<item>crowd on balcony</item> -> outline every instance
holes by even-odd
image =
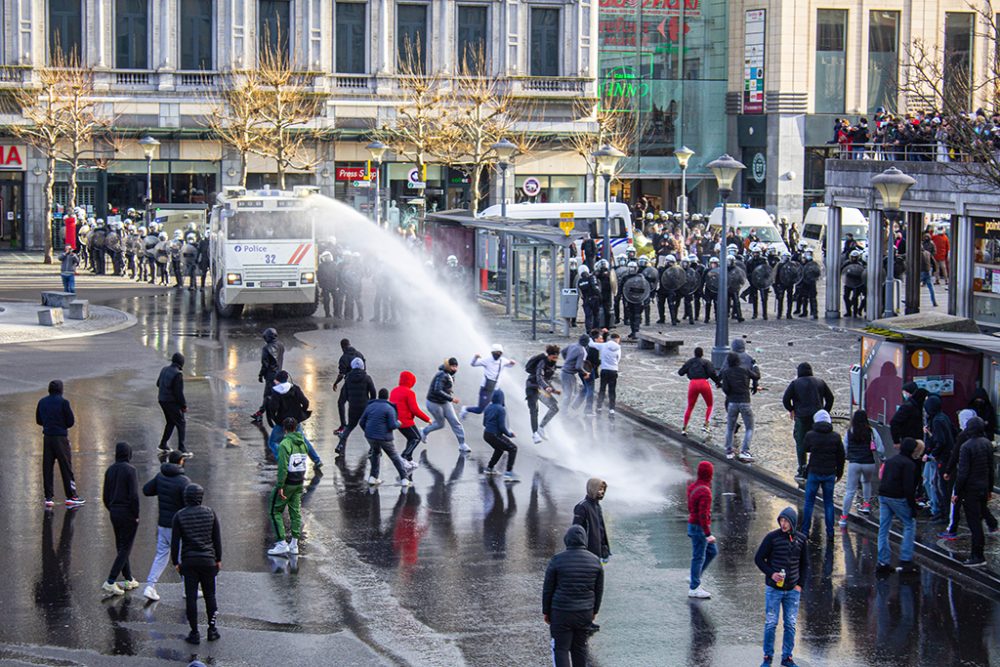
[[[847,117],[835,119],[832,138],[829,143],[839,145],[841,157],[848,159],[859,159],[948,162],[975,159],[977,146],[992,149],[1000,147],[1000,112],[987,113],[982,107],[974,112],[949,116],[938,111],[922,111],[900,115],[889,113],[879,106],[870,124],[865,116],[853,125]]]

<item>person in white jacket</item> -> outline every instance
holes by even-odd
[[[620,335],[616,333],[605,334],[605,342],[593,341],[590,345],[600,350],[600,384],[597,408],[598,413],[602,408],[607,391],[609,415],[613,416],[615,412],[616,400],[616,390],[621,354]]]
[[[478,366],[483,368],[483,378],[479,393],[477,406],[462,406],[459,418],[464,420],[468,413],[481,414],[492,400],[493,392],[497,385],[503,368],[513,366],[516,362],[503,356],[503,347],[499,344],[492,344],[490,356],[486,357],[476,354],[469,364],[474,367]]]

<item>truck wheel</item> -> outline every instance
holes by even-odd
[[[215,279],[214,302],[216,311],[219,317],[227,319],[237,318],[241,316],[243,309],[243,304],[230,305],[226,305],[224,301],[222,286],[221,281]]]

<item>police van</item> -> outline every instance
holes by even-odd
[[[529,221],[544,224],[558,229],[564,213],[572,213],[575,231],[582,231],[596,237],[599,256],[603,256],[602,246],[604,234],[605,203],[523,203],[506,205],[507,219]],[[610,234],[613,256],[623,255],[634,245],[632,216],[627,203],[614,202],[609,205]],[[502,212],[501,205],[494,205],[483,210],[479,217],[500,217]]]
[[[782,238],[769,213],[762,209],[751,208],[744,204],[728,204],[727,209],[727,230],[735,230],[744,239],[748,237],[751,232],[758,238],[759,242],[766,244],[768,248],[776,248],[779,254],[788,250],[787,246]],[[720,230],[723,210],[721,206],[716,206],[709,218],[709,230],[713,232]]]
[[[316,209],[309,201],[310,196],[319,192],[319,187],[297,186],[291,191],[265,189],[253,191],[237,187],[225,187],[212,208],[210,217],[211,272],[213,278],[215,308],[220,317],[239,317],[246,305],[273,305],[277,315],[308,316],[317,308],[316,272],[317,260],[315,233]]]
[[[806,213],[803,223],[801,239],[814,252],[814,256],[822,256],[825,250],[826,232],[829,207],[824,204],[814,204]],[[851,234],[861,248],[866,247],[868,232],[868,222],[861,211],[857,208],[843,207],[841,211],[841,238],[838,247],[842,248],[848,234]]]

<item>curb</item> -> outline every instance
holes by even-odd
[[[616,407],[618,413],[654,431],[671,445],[693,450],[714,460],[716,465],[724,464],[743,473],[775,491],[780,495],[791,498],[799,504],[804,498],[804,491],[794,484],[763,468],[744,464],[738,464],[724,458],[722,451],[693,439],[686,438],[665,422],[620,402]],[[918,540],[914,542],[915,559],[943,568],[947,568],[950,575],[983,588],[993,597],[1000,598],[1000,576],[993,575],[987,570],[967,568],[953,558],[927,546]],[[848,519],[851,526],[872,535],[878,535],[878,522],[852,515]],[[898,546],[902,541],[902,535],[893,529],[890,533],[890,541]]]
[[[88,337],[121,331],[135,326],[138,322],[137,318],[132,314],[105,306],[98,306],[123,314],[126,318],[124,322],[119,322],[110,326],[103,328],[84,331],[61,333],[57,336],[37,340],[29,339],[14,342],[0,343],[0,346],[18,345],[28,343],[37,343],[41,344],[70,339]]]

